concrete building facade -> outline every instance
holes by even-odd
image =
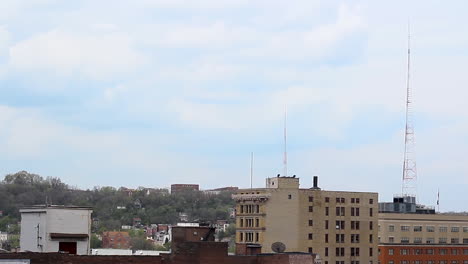
[[[379,213],[379,261],[384,264],[468,264],[468,216],[448,214],[392,213]]]
[[[192,191],[199,191],[199,185],[197,184],[172,184],[171,187],[171,194],[175,194],[183,192]]]
[[[38,252],[42,253],[49,252],[67,252],[71,254],[86,255],[90,253],[91,219],[92,210],[88,207],[76,207],[54,206],[35,206],[21,209],[21,227],[20,244],[21,252]]]
[[[245,249],[245,244],[260,244],[262,253],[270,253],[275,251],[304,252],[315,253],[319,255],[323,264],[362,264],[377,263],[378,255],[378,232],[377,228],[378,214],[378,193],[330,191],[321,190],[317,185],[317,178],[314,178],[314,186],[309,189],[299,189],[299,177],[278,177],[267,179],[266,188],[243,189],[236,192],[233,196],[236,202],[236,248]]]

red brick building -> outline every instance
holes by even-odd
[[[171,187],[171,194],[175,194],[183,192],[192,191],[199,191],[199,185],[197,184],[172,184]]]
[[[379,245],[379,260],[381,264],[468,264],[468,245]]]
[[[120,232],[111,231],[107,232],[103,232],[102,239],[102,247],[104,248],[125,249],[129,249],[130,247],[130,240],[131,240],[128,232]]]

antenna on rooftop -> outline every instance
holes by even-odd
[[[252,190],[253,186],[253,166],[254,158],[254,154],[255,153],[251,152],[251,156],[250,171],[250,187]]]
[[[417,173],[415,151],[415,138],[413,120],[412,95],[412,91],[410,85],[410,25],[408,21],[408,42],[407,65],[407,76],[406,85],[407,89],[406,100],[406,116],[405,139],[405,147],[403,168],[402,195],[412,195],[416,198],[417,177]]]
[[[283,160],[284,170],[284,175],[286,178],[288,174],[287,167],[287,108],[285,105],[284,120],[284,156]]]

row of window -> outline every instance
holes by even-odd
[[[358,207],[350,207],[350,215],[353,216],[360,216],[360,208]],[[336,213],[334,214],[337,216],[345,216],[345,207],[337,207],[335,208]],[[329,207],[325,207],[325,215],[328,216],[329,216]],[[373,208],[369,208],[369,216],[372,217],[373,215]],[[311,207],[310,205],[309,208]],[[309,211],[310,213],[310,210]]]
[[[427,238],[424,240],[420,237],[416,237],[414,238],[413,239],[413,243],[419,244],[423,243],[430,244],[434,244],[436,239],[432,238]],[[446,237],[442,237],[438,239],[438,243],[441,244],[447,244],[448,242],[447,238]],[[451,238],[450,241],[451,244],[460,244],[460,239],[458,238]],[[401,243],[410,243],[410,238],[406,237],[401,237],[400,242]],[[395,238],[393,237],[388,237],[388,242],[391,243],[395,243]],[[463,244],[468,244],[468,238],[463,238],[462,241]]]
[[[340,257],[344,257],[345,255],[346,248],[342,247],[336,247],[335,250],[335,256]],[[360,256],[360,248],[358,247],[351,247],[350,250],[350,255],[353,256]],[[372,257],[373,255],[373,248],[369,248],[368,251],[368,256]],[[329,255],[329,249],[327,246],[325,249],[325,257],[328,257]],[[309,248],[309,252],[312,252],[312,248]]]
[[[259,233],[257,232],[240,232],[239,234],[239,238],[240,242],[259,242]]]
[[[400,227],[401,231],[409,231],[411,230],[415,232],[422,232],[423,230],[423,226],[419,225],[413,226],[412,230],[409,225],[401,225]],[[456,226],[452,226],[450,229],[451,232],[460,232],[461,230],[468,233],[468,227],[462,227],[462,229],[460,227]],[[435,226],[426,226],[426,232],[435,232]],[[446,226],[440,226],[439,228],[439,232],[448,232],[448,227]],[[395,230],[395,226],[393,225],[389,225],[388,227],[388,231],[390,232],[394,232]]]
[[[259,227],[260,225],[260,223],[259,218],[240,218],[239,225],[239,227]]]
[[[452,255],[468,255],[468,249],[450,249],[452,250],[446,249],[437,249],[439,250],[433,249],[412,249],[414,250],[406,249],[400,249],[399,254],[402,255],[433,255],[437,253],[439,255],[449,255],[449,253]],[[394,249],[388,249],[388,255],[396,255],[394,254],[399,252],[397,251],[396,253]]]
[[[338,230],[344,230],[345,228],[345,221],[341,220],[337,220],[336,222],[335,220],[335,228]],[[350,221],[351,226],[351,230],[360,230],[360,221]],[[369,221],[369,230],[373,230],[374,225],[372,221]],[[329,220],[325,220],[325,229],[329,229]]]
[[[336,203],[340,203],[342,204],[346,203],[346,198],[340,197],[336,197]],[[353,203],[359,204],[360,202],[360,198],[350,198],[350,202]],[[330,198],[329,197],[325,197],[325,202],[328,203],[330,202]],[[374,200],[373,199],[369,199],[369,204],[373,204],[374,202]],[[310,199],[309,200],[310,202]]]
[[[259,205],[255,205],[251,204],[249,205],[240,205],[240,212],[241,214],[246,213],[248,214],[253,213],[260,213],[260,207]]]
[[[335,242],[338,243],[346,243],[346,235],[344,234],[335,234]],[[350,242],[353,243],[360,243],[360,234],[351,234],[350,237]],[[324,237],[324,239],[325,243],[329,243],[329,234],[325,234]],[[373,243],[373,236],[371,233],[369,236],[369,243]],[[309,233],[308,235],[308,239],[311,240],[313,240],[313,233]]]
[[[431,260],[424,261],[420,260],[415,260],[411,261],[407,260],[402,260],[398,262],[392,261],[394,260],[390,260],[386,263],[391,264],[468,264],[468,260],[459,261],[457,260],[450,260],[452,261],[445,260],[441,260],[437,261]]]

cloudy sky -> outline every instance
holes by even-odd
[[[47,176],[59,177],[69,184],[84,188],[96,186],[165,187],[173,183],[200,183],[203,189],[226,186],[248,187],[249,183],[250,152],[255,152],[254,185],[264,187],[264,179],[282,172],[283,117],[286,104],[288,113],[289,173],[301,177],[301,187],[310,187],[312,175],[320,175],[320,187],[331,190],[371,191],[380,192],[380,200],[389,200],[401,191],[405,95],[407,22],[410,18],[412,31],[412,84],[414,95],[419,202],[433,206],[440,187],[441,210],[468,210],[465,204],[468,185],[468,108],[466,104],[468,76],[468,22],[466,1],[325,1],[303,0],[291,1],[197,0],[68,1],[48,0],[1,0],[0,5],[0,175],[25,170]]]

